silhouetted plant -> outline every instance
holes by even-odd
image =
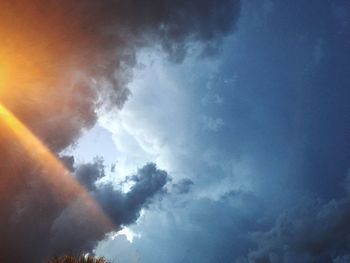
[[[48,261],[48,263],[108,263],[103,257],[97,258],[96,258],[92,256],[85,256],[83,255],[79,256],[67,255],[65,256],[59,257],[55,257]]]

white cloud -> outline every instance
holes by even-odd
[[[129,85],[132,95],[124,106],[123,110],[112,115],[104,116],[100,119],[100,124],[112,133],[113,141],[116,147],[118,153],[116,169],[116,173],[118,177],[122,178],[134,172],[136,168],[141,166],[148,162],[155,162],[161,168],[176,174],[177,167],[175,163],[175,155],[181,155],[186,154],[190,147],[188,137],[188,129],[185,127],[189,127],[188,112],[189,103],[186,92],[182,86],[180,80],[175,80],[175,76],[171,71],[171,67],[165,65],[161,58],[145,53],[141,59],[141,64],[148,64],[145,68],[135,70],[134,79]]]
[[[106,239],[98,243],[97,247],[95,248],[94,253],[98,256],[103,256],[108,260],[114,263],[120,262],[127,263],[140,263],[140,257],[138,251],[134,248],[133,244],[129,241],[126,235],[119,235],[111,234],[106,237]]]

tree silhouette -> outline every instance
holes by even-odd
[[[96,258],[92,256],[85,256],[83,255],[79,256],[67,255],[65,256],[59,257],[55,257],[48,261],[47,263],[108,263],[103,257],[97,258]]]

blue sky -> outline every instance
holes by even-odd
[[[218,50],[204,56],[197,53],[199,43],[193,45],[182,63],[174,63],[166,59],[166,54],[156,49],[144,49],[138,52],[138,66],[134,68],[133,79],[128,85],[132,94],[121,111],[101,115],[97,126],[82,138],[75,150],[76,158],[87,161],[95,155],[104,156],[107,166],[116,163],[114,172],[109,175],[117,180],[135,172],[147,162],[153,162],[168,172],[172,179],[166,196],[144,209],[140,218],[127,229],[135,235],[131,244],[121,235],[101,241],[96,251],[111,258],[132,254],[126,262],[347,262],[350,258],[349,228],[341,222],[349,219],[348,175],[349,163],[349,130],[350,10],[347,1],[265,1],[244,1],[236,29],[223,40]],[[177,186],[183,187],[188,181],[186,191],[176,191]]]

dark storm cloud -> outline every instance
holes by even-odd
[[[299,204],[296,208],[288,210],[280,215],[272,228],[265,232],[258,232],[253,234],[253,238],[258,244],[259,248],[249,253],[249,262],[263,262],[272,263],[283,262],[287,263],[292,262],[345,262],[349,258],[350,244],[350,227],[348,223],[350,219],[350,197],[347,196],[340,199],[334,199],[328,202],[324,203],[318,200],[313,201],[307,200],[303,204]]]
[[[165,171],[157,169],[156,164],[150,163],[140,168],[136,174],[128,178],[127,182],[133,184],[129,191],[125,193],[117,189],[110,183],[97,186],[96,181],[104,176],[104,167],[101,159],[97,159],[94,163],[83,164],[78,166],[75,175],[83,185],[87,188],[98,204],[114,223],[116,232],[120,227],[134,223],[140,215],[141,209],[146,209],[156,196],[159,197],[166,192],[165,186],[170,177]],[[68,251],[76,253],[77,252],[89,251],[93,248],[97,241],[101,240],[107,232],[102,227],[96,226],[96,222],[89,216],[89,212],[81,201],[78,199],[65,208],[59,216],[51,224],[51,231],[52,237],[46,237],[52,241],[52,252],[59,253],[63,253]]]
[[[130,92],[126,86],[132,77],[132,70],[136,63],[137,49],[144,47],[160,47],[172,61],[180,62],[185,58],[189,43],[198,43],[205,53],[206,47],[217,45],[223,37],[231,32],[239,14],[240,4],[238,0],[200,0],[186,1],[182,0],[122,1],[113,0],[99,1],[81,0],[73,1],[16,0],[0,2],[0,42],[1,67],[6,69],[5,87],[0,90],[0,101],[8,108],[43,141],[54,151],[58,152],[75,142],[82,130],[91,128],[96,122],[98,108],[122,107]],[[65,189],[54,189],[46,182],[45,177],[50,178],[50,171],[28,159],[27,154],[12,134],[3,131],[1,126],[0,157],[0,190],[1,194],[0,243],[1,253],[0,262],[39,262],[46,256],[61,252],[68,247],[73,251],[91,248],[95,242],[111,229],[97,223],[90,211],[79,197],[72,198],[71,203],[62,202],[66,195]],[[155,194],[162,191],[167,179],[167,174],[150,164],[141,169],[138,174],[128,179],[134,184],[129,192],[125,194],[115,190],[109,185],[97,187],[94,182],[102,176],[103,170],[96,163],[79,167],[76,171],[77,176],[115,222],[117,230],[121,225],[133,223],[139,215],[141,209],[147,206]],[[63,158],[69,167],[73,168],[73,159]]]
[[[95,213],[82,197],[78,195],[68,203],[60,203],[60,195],[51,192],[45,181],[38,178],[31,180],[27,186],[18,193],[11,195],[12,203],[2,207],[5,216],[1,217],[1,237],[0,242],[1,248],[0,260],[4,262],[39,262],[48,256],[59,255],[65,253],[79,253],[91,251],[99,240],[103,239],[108,232],[117,231],[123,226],[134,223],[139,217],[141,209],[147,209],[157,196],[159,198],[167,192],[165,186],[169,179],[168,175],[165,171],[157,169],[155,164],[150,163],[139,169],[137,173],[127,179],[127,183],[132,183],[130,190],[125,193],[118,189],[110,183],[99,185],[94,183],[104,176],[104,167],[101,159],[96,159],[94,163],[90,163],[79,165],[74,174],[86,188],[99,206],[112,222],[114,226],[102,224],[99,215]],[[65,189],[60,189],[63,195]],[[7,198],[5,192],[2,197]]]
[[[292,5],[284,1],[274,1],[274,10],[264,22],[261,9],[264,1],[246,1],[243,8],[245,16],[240,19],[240,30],[232,41],[227,43],[223,59],[217,71],[210,79],[204,73],[194,88],[193,96],[206,95],[202,88],[207,80],[211,92],[225,98],[221,105],[200,105],[200,114],[220,117],[226,125],[216,135],[201,131],[200,137],[201,152],[211,148],[219,149],[218,166],[211,172],[219,174],[215,169],[222,169],[222,162],[228,163],[233,161],[239,165],[248,159],[254,184],[268,202],[278,201],[274,206],[284,206],[283,201],[289,202],[289,197],[297,192],[309,191],[328,199],[341,194],[340,187],[349,167],[350,148],[349,143],[349,81],[350,57],[347,51],[350,37],[349,31],[340,31],[334,20],[332,9],[332,1],[324,1],[321,6],[318,1],[299,1]],[[322,50],[322,59],[314,59],[314,52],[321,44]],[[203,181],[208,182],[211,178],[213,183],[220,182],[216,177],[203,175]],[[202,174],[212,168],[201,165]],[[204,66],[197,72],[205,72]]]
[[[161,230],[161,236],[148,226],[148,221],[141,230],[150,235],[149,240],[136,243],[138,248],[145,254],[146,262],[153,262],[156,258],[149,252],[155,239],[162,243],[164,234],[170,239],[155,253],[165,257],[167,262],[261,262],[349,262],[349,197],[344,195],[344,180],[349,168],[349,131],[350,101],[349,84],[350,55],[349,50],[350,31],[340,27],[331,6],[346,2],[340,1],[273,1],[273,11],[263,19],[261,7],[265,1],[244,1],[245,15],[241,17],[238,32],[232,40],[226,43],[223,58],[217,69],[217,74],[211,77],[207,68],[201,64],[185,68],[197,81],[187,82],[195,102],[208,91],[202,88],[207,85],[210,92],[225,99],[220,105],[191,105],[191,113],[195,107],[200,114],[220,116],[225,121],[225,127],[216,134],[209,134],[203,131],[196,133],[196,143],[200,149],[186,165],[187,170],[198,174],[195,178],[196,188],[206,187],[210,195],[212,189],[220,191],[231,186],[252,188],[257,201],[249,202],[241,198],[243,204],[235,210],[224,201],[230,197],[236,201],[240,197],[235,192],[229,193],[218,202],[207,200],[200,206],[192,201],[182,210],[174,212],[163,226],[155,225],[154,229]],[[217,149],[218,153],[201,160],[200,155],[208,149]],[[245,225],[236,230],[235,219],[247,215],[244,219]],[[315,49],[321,49],[322,55],[315,59]],[[200,215],[195,218],[190,217],[195,211]],[[253,204],[258,204],[261,208],[256,209]]]
[[[82,164],[78,166],[75,172],[75,176],[80,183],[89,191],[95,191],[97,188],[96,184],[97,180],[103,178],[105,175],[105,170],[102,158],[95,158],[94,162],[90,163]],[[69,159],[74,158],[72,157],[65,157]]]
[[[172,186],[175,192],[175,193],[180,194],[186,194],[190,192],[192,187],[194,184],[194,182],[190,179],[186,178],[188,179],[183,179],[178,182],[173,184]]]
[[[166,192],[165,185],[169,179],[168,175],[165,171],[157,169],[156,164],[150,163],[139,169],[137,174],[127,178],[126,182],[133,184],[130,190],[126,194],[114,190],[112,185],[104,185],[91,192],[103,209],[110,217],[118,227],[119,226],[130,224],[136,221],[140,214],[141,209],[148,206],[153,196],[158,193],[159,194]]]
[[[152,226],[151,230],[146,232],[145,238],[134,240],[135,247],[142,253],[142,259],[146,262],[152,262],[157,259],[162,262],[201,262],[205,263],[222,262],[235,262],[235,259],[246,253],[246,249],[254,244],[246,233],[253,229],[259,229],[258,216],[265,208],[258,198],[251,193],[240,191],[230,191],[220,197],[216,200],[191,196],[192,200],[185,205],[177,206],[178,202],[183,203],[180,198],[172,199],[174,198],[167,199],[171,193],[166,198],[165,196],[162,210],[154,213],[150,212],[144,220],[146,227]],[[142,224],[139,229],[136,225],[136,231],[144,231]],[[158,245],[154,249],[154,244]]]
[[[112,105],[121,107],[129,95],[126,85],[132,77],[132,69],[136,62],[136,50],[143,47],[159,47],[168,54],[171,60],[179,62],[185,57],[189,43],[199,43],[203,50],[217,43],[232,30],[238,16],[240,5],[239,0],[226,0],[218,2],[211,0],[198,0],[186,1],[182,0],[122,1],[111,0],[101,1],[68,1],[48,1],[38,0],[32,1],[17,0],[0,2],[0,27],[4,29],[0,33],[0,37],[3,41],[0,46],[7,74],[17,81],[6,83],[7,89],[12,91],[1,95],[2,102],[10,108],[53,148],[62,149],[78,137],[81,128],[92,126],[96,120],[95,108],[109,101]],[[56,130],[61,130],[57,137]],[[22,96],[25,92],[26,101]]]

